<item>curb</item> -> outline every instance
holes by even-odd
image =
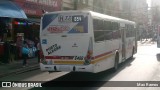
[[[30,66],[23,68],[17,69],[13,71],[1,74],[0,73],[0,78],[2,78],[2,77],[11,75],[16,74],[20,74],[26,72],[40,69],[39,64],[37,65]]]

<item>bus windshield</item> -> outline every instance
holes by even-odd
[[[70,34],[75,33],[88,33],[88,17],[85,15],[77,15],[79,14],[75,15],[77,14],[72,15],[74,14],[70,14],[66,13],[68,14],[48,14],[44,15],[44,16],[42,20],[42,30],[43,34],[50,34],[54,33],[52,34],[59,33],[66,33]]]

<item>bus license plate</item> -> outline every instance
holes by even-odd
[[[68,66],[60,66],[59,70],[60,68],[60,71],[69,71],[70,69],[70,67]]]

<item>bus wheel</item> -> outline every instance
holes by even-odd
[[[134,47],[133,47],[132,51],[131,60],[133,58],[134,52]]]
[[[118,52],[115,57],[115,61],[113,71],[117,71],[118,67],[118,63],[119,65],[118,61],[119,63],[119,57]]]

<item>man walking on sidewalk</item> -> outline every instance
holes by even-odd
[[[22,52],[23,62],[23,66],[24,68],[27,64],[27,60],[29,52],[29,49],[26,41],[24,41],[23,43]]]

